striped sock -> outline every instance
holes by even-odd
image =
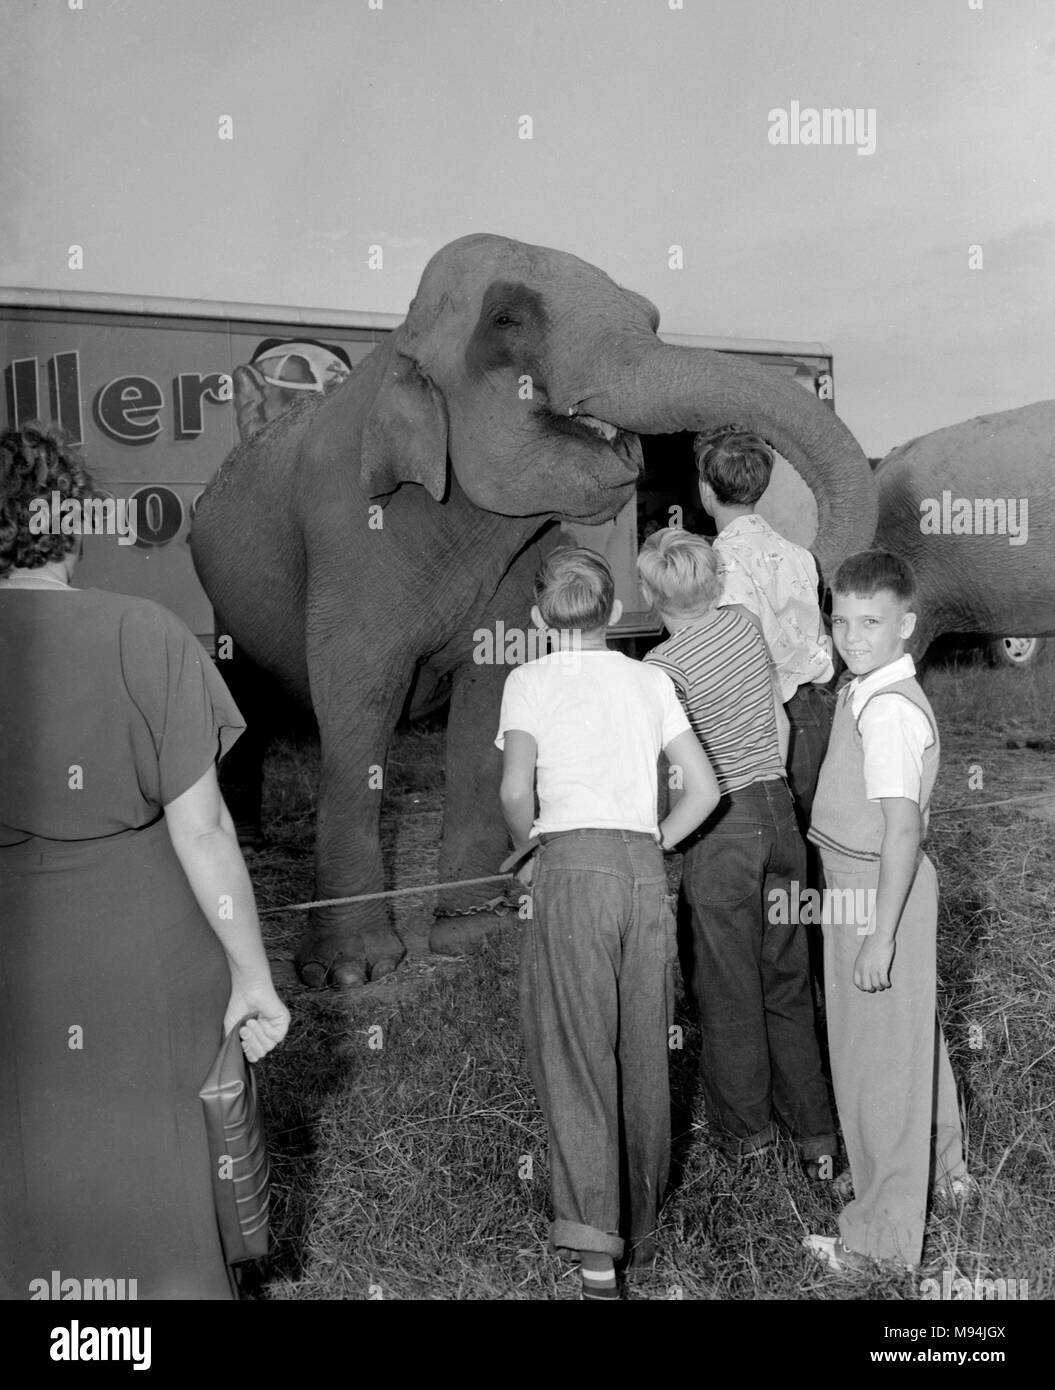
[[[613,1261],[611,1257],[591,1251],[582,1251],[580,1255],[581,1266],[582,1292],[581,1296],[583,1300],[606,1300],[619,1299]]]

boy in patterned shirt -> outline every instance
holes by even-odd
[[[718,529],[713,545],[722,568],[723,584],[718,606],[736,608],[761,631],[775,668],[789,727],[787,777],[797,804],[803,834],[808,827],[814,792],[830,728],[834,700],[825,687],[835,673],[819,605],[817,565],[811,553],[774,530],[754,508],[770,483],[774,457],[771,448],[756,435],[730,427],[713,434],[697,436],[694,445],[702,507],[713,518]]]

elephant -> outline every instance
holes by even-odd
[[[198,501],[192,540],[193,561],[225,634],[315,713],[322,745],[316,835],[316,896],[331,899],[385,888],[379,841],[380,791],[389,740],[409,691],[450,683],[441,882],[492,874],[508,847],[497,796],[501,757],[493,744],[505,667],[481,660],[474,634],[498,623],[528,628],[533,572],[564,521],[597,525],[614,517],[634,494],[642,463],[641,435],[701,430],[733,420],[764,435],[812,488],[818,503],[817,559],[824,568],[871,542],[877,506],[872,473],[855,439],[830,408],[796,384],[731,355],[667,345],[657,337],[659,314],[650,302],[575,255],[490,234],[472,234],[450,243],[430,258],[404,321],[332,392],[309,395],[234,447]],[[354,987],[394,970],[405,952],[380,903],[314,909],[295,957],[302,980],[310,986]],[[448,914],[467,899],[456,892],[440,895],[430,945],[440,951],[451,940]]]
[[[1047,400],[1000,413],[980,416],[911,440],[888,453],[876,470],[880,510],[874,547],[894,552],[912,564],[919,584],[919,616],[909,646],[917,661],[922,661],[934,639],[945,634],[1044,636],[1055,633],[1055,534],[1051,511],[1055,498],[1055,401]]]

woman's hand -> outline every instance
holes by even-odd
[[[285,1038],[290,1022],[290,1013],[268,980],[260,985],[233,986],[224,1021],[224,1037],[228,1036],[231,1030],[248,1014],[258,1015],[247,1021],[240,1031],[244,1054],[251,1063],[259,1061]]]

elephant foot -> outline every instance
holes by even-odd
[[[497,924],[497,918],[489,914],[479,914],[472,917],[437,918],[432,927],[429,942],[430,950],[435,954],[456,956],[474,953],[484,946],[488,934]]]
[[[364,933],[358,931],[347,934],[337,932],[307,937],[302,943],[296,958],[297,971],[303,983],[314,990],[329,986],[339,990],[352,990],[385,977],[395,971],[405,956],[404,944],[393,931],[378,929]]]
[[[401,963],[406,953],[403,944],[395,933],[390,931],[381,932],[369,932],[365,939],[365,954],[371,981],[376,981],[393,973]]]
[[[359,988],[367,982],[367,976],[364,966],[355,960],[339,959],[333,963],[328,974],[328,982],[330,986],[338,990],[349,990]]]
[[[368,982],[375,982],[395,972],[400,964],[405,954],[402,950],[399,954],[386,954],[366,965],[355,960],[339,959],[330,967],[326,982],[333,988],[340,990],[358,989]]]
[[[358,960],[338,958],[329,964],[315,957],[297,961],[297,971],[302,982],[310,989],[319,990],[330,987],[340,990],[348,990],[358,988],[367,983],[368,975],[364,964]]]
[[[313,959],[306,960],[297,962],[297,970],[300,978],[307,987],[314,990],[320,990],[326,987],[329,977],[329,967],[323,962]]]

